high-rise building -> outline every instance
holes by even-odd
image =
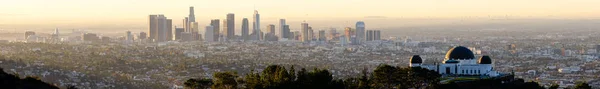
[[[174,31],[175,37],[174,35],[175,40],[182,40],[182,34],[184,31],[185,33],[184,28],[179,28],[175,27],[175,33]]]
[[[189,20],[187,21],[192,22],[196,22],[195,19],[194,11],[194,7],[189,7],[189,11],[190,9],[188,18]]]
[[[206,25],[205,30],[204,36],[205,34],[205,40],[203,41],[208,42],[214,42],[215,41],[214,36],[214,30],[213,26],[207,26]]]
[[[192,38],[190,39],[194,41],[200,40],[199,28],[200,30],[198,23],[196,22],[190,22],[190,32],[189,32]]]
[[[355,26],[356,28],[356,36],[358,40],[359,43],[361,43],[365,41],[366,40],[365,37],[365,23],[362,21],[358,21]]]
[[[367,30],[366,35],[366,41],[373,41],[374,39],[374,30]]]
[[[184,27],[183,25],[184,31],[185,32],[190,32],[189,27],[190,29],[190,23],[188,17],[186,17],[183,19],[183,23]]]
[[[149,18],[149,32],[150,36],[149,39],[154,41],[155,42],[160,42],[169,41],[166,39],[169,39],[171,35],[168,34],[172,34],[171,29],[172,29],[171,25],[172,26],[171,20],[166,18],[164,15],[150,15]]]
[[[211,20],[211,25],[209,25],[213,27],[213,33],[214,31],[213,35],[214,37],[213,36],[214,41],[219,41],[220,33],[219,34],[220,30],[219,31],[220,27],[220,20],[218,19],[215,19]]]
[[[139,35],[138,39],[139,39],[143,40],[147,38],[147,33],[145,32],[140,32]]]
[[[244,40],[249,40],[249,27],[248,23],[249,23],[247,18],[243,18],[242,22],[241,31],[242,29],[241,34],[241,38]]]
[[[348,42],[352,42],[351,39],[351,37],[355,37],[355,30],[350,27],[346,27],[344,32],[346,33],[344,34],[347,41]]]
[[[317,40],[320,41],[326,41],[326,37],[325,30],[319,30]]]
[[[285,30],[286,20],[284,19],[280,19],[279,22],[279,33],[277,33],[277,36],[280,38],[287,38],[286,35],[288,33],[290,32],[288,30],[286,34],[286,28]]]
[[[31,31],[26,31],[25,34],[25,39],[26,39],[30,36],[35,35],[35,32]]]
[[[60,36],[59,38],[60,35],[59,30],[60,29],[56,28],[54,33],[52,35],[52,39],[55,40],[60,40]]]
[[[260,15],[256,9],[254,12],[253,19],[254,17],[253,21],[254,19],[253,24],[253,33],[256,33],[256,36],[253,38],[257,38],[257,40],[260,40],[261,36],[259,35],[261,31],[260,28]]]
[[[224,29],[223,28],[224,32],[223,34],[227,41],[228,40],[233,40],[235,37],[235,15],[232,13],[228,13],[226,17],[227,17],[225,21],[224,22],[224,27],[223,25]]]
[[[290,40],[294,37],[291,35],[293,35],[290,31],[289,25],[283,25],[283,29],[281,33],[283,35],[279,38],[291,39]]]
[[[301,35],[302,33],[301,37],[301,41],[304,42],[309,42],[309,27],[308,23],[304,22],[302,23],[301,24]]]
[[[149,35],[148,39],[150,40],[154,40],[155,39],[158,32],[157,32],[159,28],[157,27],[158,23],[157,21],[158,15],[150,15],[149,18],[149,29],[148,31]]]
[[[134,38],[132,33],[130,32],[132,31],[126,31],[126,37],[125,35],[126,39],[127,44],[128,43],[133,42]]]
[[[274,34],[275,34],[275,25],[271,24],[270,23],[267,27],[267,33]]]
[[[166,22],[167,28],[165,32],[165,33],[162,34],[166,34],[166,40],[164,41],[169,41],[173,40],[173,31],[172,20],[171,19],[167,19],[167,24]]]
[[[381,31],[379,30],[375,30],[374,33],[374,40],[381,40]]]
[[[314,36],[315,38],[314,33],[314,32],[311,26],[310,28],[309,26],[308,31],[308,39],[311,41],[315,40]]]

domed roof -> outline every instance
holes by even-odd
[[[410,63],[422,63],[422,60],[420,56],[418,55],[413,55],[410,59]]]
[[[448,60],[444,61],[444,63],[459,63],[461,61],[451,60]]]
[[[465,47],[461,46],[458,46],[453,48],[448,51],[445,58],[448,60],[462,60],[475,59],[473,52],[469,49]]]
[[[488,56],[482,56],[479,60],[479,64],[492,64],[492,61],[490,57]]]

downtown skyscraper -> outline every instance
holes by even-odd
[[[356,30],[356,36],[358,43],[361,43],[365,41],[366,40],[365,37],[365,23],[363,21],[360,21],[356,22],[355,28]]]
[[[303,42],[309,42],[310,41],[309,38],[310,38],[309,35],[309,27],[308,23],[304,22],[302,23],[301,24],[301,39],[299,39]]]
[[[249,23],[247,18],[243,18],[242,21],[241,32],[241,36],[243,40],[249,40],[249,27],[248,23]]]
[[[227,13],[227,17],[224,23],[224,27],[223,25],[224,29],[223,27],[224,32],[223,34],[226,40],[233,40],[235,37],[235,15],[233,13],[229,13],[228,15]]]
[[[214,41],[219,41],[220,33],[219,34],[220,30],[219,32],[220,26],[220,20],[218,19],[215,19],[211,20],[211,22],[210,26],[214,27],[213,28],[213,37],[214,35],[213,40]]]
[[[260,32],[260,15],[257,10],[254,11],[253,20],[254,20],[253,23],[253,32],[254,36],[253,39],[256,40],[260,40],[261,37]]]
[[[169,34],[172,34],[172,23],[171,19],[167,19],[164,15],[149,15],[149,31],[148,31],[150,35],[149,34],[149,39],[155,41],[153,42],[158,42],[171,41],[168,39],[172,38],[167,36],[173,36]]]
[[[191,22],[196,22],[195,19],[194,11],[194,7],[189,7],[189,12],[188,21]]]
[[[285,28],[286,22],[286,20],[284,19],[280,19],[279,22],[279,33],[277,35],[280,39],[284,39],[288,38],[287,35],[289,33],[289,29],[287,32]]]
[[[204,32],[205,40],[203,41],[208,42],[214,42],[215,41],[214,38],[214,30],[213,26],[206,26],[205,29],[205,34]]]

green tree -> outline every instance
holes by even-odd
[[[559,85],[557,84],[553,84],[547,89],[558,89],[559,87]]]
[[[205,89],[210,88],[210,87],[213,83],[211,79],[201,78],[199,79],[188,79],[188,80],[184,82],[184,85],[185,89]]]
[[[214,79],[213,80],[214,85],[213,83],[212,87],[214,89],[236,89],[238,84],[236,80],[237,76],[238,77],[236,73],[230,72],[217,72],[213,74]]]
[[[578,82],[574,88],[575,89],[593,89],[591,88],[593,87],[589,86],[590,85],[585,82],[579,82],[579,84]]]

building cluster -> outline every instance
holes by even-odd
[[[322,43],[329,42],[343,44],[358,44],[370,41],[374,41],[381,40],[380,30],[366,30],[364,22],[360,21],[357,22],[355,28],[347,27],[344,34],[340,34],[336,31],[332,31],[333,33],[326,34],[325,30],[314,31],[312,26],[305,22],[301,23],[301,29],[298,31],[291,31],[290,25],[286,24],[286,19],[279,19],[279,25],[271,24],[267,25],[264,33],[262,29],[261,31],[260,15],[256,9],[252,19],[252,25],[250,25],[248,18],[242,18],[241,31],[241,35],[235,35],[235,13],[228,13],[225,19],[211,19],[209,25],[205,27],[204,36],[201,36],[198,31],[200,29],[195,19],[193,7],[190,7],[189,16],[183,20],[184,24],[183,28],[174,27],[174,32],[173,32],[173,27],[162,27],[165,26],[171,26],[171,20],[161,15],[150,15],[149,22],[149,27],[147,41],[152,42],[179,41],[194,41],[215,42],[238,41],[297,41],[310,43],[311,42],[318,42]],[[140,33],[139,38],[142,40],[146,40],[142,36],[146,34]]]

